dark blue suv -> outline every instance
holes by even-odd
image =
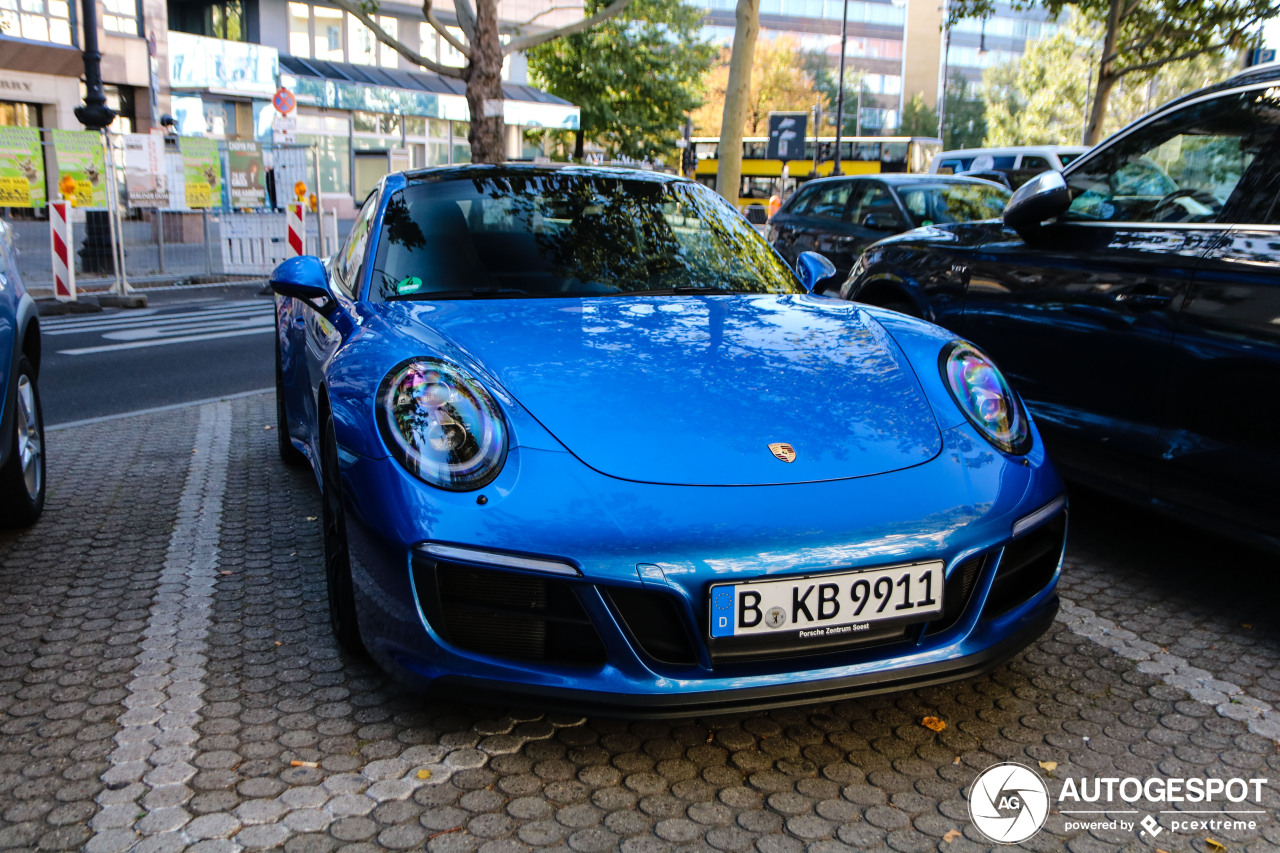
[[[1226,82],[1175,100],[1116,134],[1059,172],[1042,173],[1013,195],[1001,221],[948,225],[918,230],[875,243],[859,258],[840,293],[846,298],[908,310],[962,334],[993,356],[1028,404],[1060,469],[1070,478],[1272,548],[1280,548],[1280,128],[1280,67],[1272,66],[1245,71]]]
[[[29,526],[37,520],[43,508],[45,496],[45,471],[44,438],[37,381],[40,358],[40,337],[36,304],[24,287],[17,270],[10,228],[0,220],[0,528]]]

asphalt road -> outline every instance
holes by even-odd
[[[46,425],[54,426],[101,417],[223,397],[272,387],[272,297],[261,295],[262,284],[170,288],[148,292],[148,308],[137,310],[109,309],[101,313],[42,317],[43,352],[40,389]]]

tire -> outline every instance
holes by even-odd
[[[35,523],[41,514],[45,500],[45,447],[42,415],[35,373],[28,359],[23,355],[18,361],[13,379],[16,389],[12,434],[7,438],[10,442],[10,452],[8,460],[0,471],[0,527],[27,527]]]
[[[275,385],[278,450],[281,459],[286,466],[294,468],[302,468],[306,466],[308,461],[305,455],[294,446],[290,438],[283,381],[282,362],[278,339],[275,348]]]
[[[349,654],[363,656],[367,652],[361,639],[355,603],[344,507],[333,418],[331,414],[326,416],[322,439],[321,481],[322,485],[324,559],[331,629],[340,647]]]

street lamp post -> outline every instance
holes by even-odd
[[[949,19],[949,11],[947,1],[943,0],[942,6],[943,20],[943,50],[941,77],[938,94],[938,138],[944,139],[946,103],[946,84],[949,67],[949,50],[951,29]]]
[[[835,146],[832,175],[837,176],[842,174],[841,163],[841,142],[843,119],[844,87],[845,59],[847,39],[847,22],[848,0],[844,0],[842,15],[841,40],[838,85],[836,121]]]

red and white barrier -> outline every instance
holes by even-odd
[[[306,254],[305,247],[306,242],[305,219],[305,209],[303,203],[291,203],[286,206],[287,241],[293,255],[300,256]]]
[[[49,214],[55,294],[57,301],[73,301],[77,300],[75,281],[75,263],[71,252],[74,245],[72,223],[70,219],[71,205],[66,200],[49,202]]]

